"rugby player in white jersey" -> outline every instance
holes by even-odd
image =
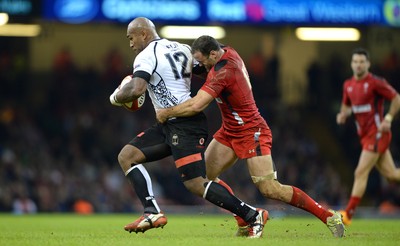
[[[227,185],[223,183],[211,181],[206,178],[204,154],[206,141],[208,136],[207,119],[203,112],[190,117],[174,118],[169,120],[164,124],[156,123],[133,138],[129,143],[124,146],[118,156],[118,160],[121,167],[143,205],[144,213],[139,219],[125,226],[125,230],[131,232],[143,232],[152,228],[163,227],[167,222],[167,218],[160,209],[155,199],[150,176],[142,164],[148,162],[152,162],[172,155],[183,183],[188,190],[194,194],[202,197],[214,204],[228,210],[242,219],[248,232],[246,236],[252,238],[258,238],[262,236],[264,226],[268,218],[268,212],[263,209],[256,209],[248,205],[234,196]],[[147,91],[156,110],[171,107],[182,103],[191,98],[190,89],[193,61],[190,46],[160,38],[156,31],[154,24],[149,19],[142,17],[138,17],[130,22],[127,29],[127,36],[130,46],[136,55],[133,65],[133,73],[132,80],[121,88],[117,88],[109,98],[113,105],[120,106],[137,98]]]

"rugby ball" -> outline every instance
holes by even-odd
[[[136,99],[131,102],[125,103],[123,103],[123,107],[128,110],[132,112],[136,111],[142,107],[145,101],[145,93],[143,93],[140,97]],[[121,82],[119,88],[121,88],[126,84],[131,81],[132,77],[131,75],[127,75]]]

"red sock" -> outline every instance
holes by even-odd
[[[353,214],[354,215],[356,207],[358,206],[361,200],[361,197],[351,196],[347,206],[345,210],[349,219],[352,219]]]
[[[219,179],[218,184],[222,185],[223,186],[232,194],[234,194],[233,191],[229,185],[223,181],[224,180]]]
[[[332,215],[332,213],[327,210],[320,205],[310,197],[304,192],[298,188],[292,186],[293,190],[293,196],[290,202],[290,204],[294,206],[304,210],[311,213],[317,217],[323,222],[326,223],[327,217],[333,216]]]

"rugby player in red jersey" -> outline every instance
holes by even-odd
[[[281,201],[309,212],[317,217],[328,226],[335,237],[343,237],[345,230],[340,214],[335,211],[325,209],[297,187],[281,184],[277,179],[277,174],[271,157],[272,137],[271,130],[264,119],[260,114],[254,99],[248,74],[243,61],[239,55],[233,48],[221,45],[212,36],[202,36],[195,40],[192,46],[192,55],[208,72],[206,81],[196,96],[177,106],[157,110],[157,118],[161,123],[172,117],[188,117],[200,113],[215,99],[221,112],[222,118],[222,126],[215,134],[205,153],[207,177],[211,180],[218,180],[218,176],[225,170],[234,164],[238,158],[246,160],[252,180],[263,196]]]
[[[336,120],[338,124],[344,124],[347,118],[352,114],[354,115],[358,134],[362,148],[358,164],[354,173],[354,181],[350,199],[345,210],[341,211],[343,217],[343,221],[346,225],[350,224],[356,208],[359,204],[365,192],[370,171],[375,167],[380,173],[383,176],[390,181],[400,181],[400,169],[395,166],[389,147],[391,139],[391,123],[394,117],[400,108],[400,97],[398,93],[386,80],[375,75],[369,72],[370,63],[368,50],[358,48],[352,52],[351,67],[353,71],[353,76],[345,81],[343,87],[343,95],[341,108]],[[384,117],[384,100],[390,101],[390,105],[388,111]]]

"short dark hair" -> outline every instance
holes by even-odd
[[[370,59],[369,52],[365,49],[360,47],[355,49],[354,49],[352,53],[352,55],[356,54],[360,55],[364,55],[367,59],[368,60]]]
[[[195,40],[194,41],[192,45],[192,53],[194,53],[198,51],[202,53],[203,55],[208,56],[212,50],[217,51],[221,48],[221,47],[218,41],[212,37],[207,35],[202,35],[204,36],[201,36]]]

